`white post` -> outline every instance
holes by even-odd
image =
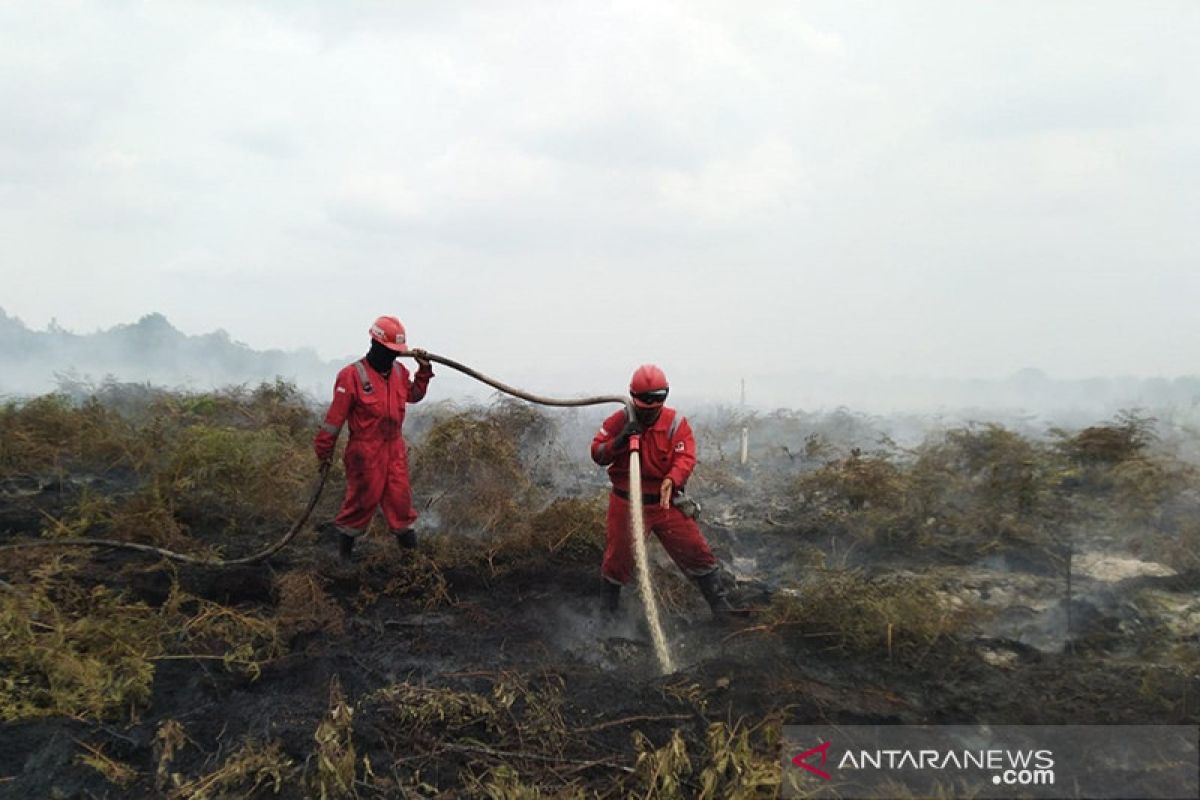
[[[744,467],[748,461],[748,428],[743,426],[741,433],[741,443],[740,462]]]

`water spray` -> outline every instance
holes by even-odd
[[[641,488],[640,449],[640,436],[634,433],[629,440],[630,458],[629,463],[630,485],[631,489],[629,493],[630,515],[629,532],[632,538],[637,568],[638,587],[660,668],[663,674],[670,674],[674,669],[667,642],[660,623],[656,599],[651,582],[645,538],[643,507]]]

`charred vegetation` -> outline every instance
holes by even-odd
[[[654,546],[656,587],[679,668],[661,677],[634,607],[609,620],[598,611],[606,481],[585,455],[593,419],[502,401],[487,407],[417,407],[408,426],[415,493],[422,515],[420,548],[401,552],[380,527],[367,537],[351,566],[337,564],[329,537],[309,529],[268,562],[224,571],[104,548],[0,549],[0,796],[219,797],[766,797],[777,792],[779,729],[789,722],[1195,723],[1200,717],[1200,477],[1179,453],[1193,446],[1189,435],[1133,411],[1079,430],[1027,431],[992,423],[934,426],[914,440],[912,426],[839,410],[828,414],[716,412],[694,417],[702,465],[688,488],[706,507],[701,521],[740,596],[757,614],[736,624],[713,624],[696,589]],[[0,409],[0,546],[34,538],[93,536],[226,556],[252,552],[277,536],[300,513],[315,466],[310,445],[318,414],[292,386],[278,383],[206,393],[176,393],[116,384],[8,403]],[[342,484],[337,466],[313,521],[333,516]],[[748,465],[736,459],[743,426],[755,442]]]

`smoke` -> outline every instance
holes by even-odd
[[[1123,408],[1137,407],[1172,410],[1200,422],[1200,376],[1146,378],[1102,376],[1070,380],[1056,379],[1037,369],[1024,369],[1001,379],[955,379],[916,375],[870,376],[792,371],[746,379],[748,395],[758,406],[815,409],[830,409],[844,406],[875,414],[919,413],[936,415],[970,413],[1015,419],[1031,416],[1066,424],[1083,424],[1095,418],[1109,416]]]
[[[0,309],[0,395],[32,395],[78,385],[98,385],[105,382],[138,383],[198,390],[248,383],[255,384],[279,378],[293,383],[306,393],[319,397],[327,396],[339,363],[322,361],[313,350],[280,351],[276,350],[258,351],[234,340],[223,330],[193,336],[182,333],[160,314],[148,314],[136,322],[81,336],[51,323],[45,331],[33,331]]]
[[[788,371],[746,377],[747,405],[732,410],[688,386],[687,372],[681,372],[673,395],[678,407],[715,417],[754,412],[762,422],[778,414],[822,412],[832,420],[853,415],[886,415],[890,434],[908,442],[918,440],[931,428],[951,426],[974,419],[988,419],[1018,430],[1054,424],[1081,426],[1125,408],[1149,408],[1160,418],[1182,425],[1200,425],[1200,377],[1155,378],[1107,377],[1063,381],[1029,368],[1004,379],[972,380],[904,376],[870,377],[806,371],[800,366]],[[32,395],[60,389],[64,384],[99,385],[107,380],[197,390],[283,379],[319,401],[327,401],[335,372],[359,354],[332,361],[322,360],[313,349],[257,351],[221,330],[193,336],[177,330],[162,314],[150,313],[136,322],[82,335],[51,323],[44,331],[32,330],[0,309],[0,395]],[[491,390],[447,368],[438,368],[437,398],[479,402],[490,398]],[[539,376],[534,388],[547,394],[579,396],[597,387],[562,383],[553,375]],[[509,381],[518,380],[526,368],[491,364],[471,365]],[[611,394],[621,387],[600,387]],[[803,409],[791,413],[774,409]]]

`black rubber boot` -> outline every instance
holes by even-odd
[[[402,549],[414,549],[417,545],[417,537],[414,529],[410,528],[404,530],[393,532],[398,546]]]
[[[351,562],[355,538],[344,533],[338,532],[338,550],[340,559],[343,563],[347,563]]]
[[[619,602],[621,589],[621,585],[607,580],[603,580],[603,599],[602,608],[605,613],[611,615],[616,613],[619,609]]]
[[[731,604],[728,598],[726,590],[722,582],[719,570],[715,570],[707,574],[696,578],[698,586],[709,606],[714,617],[718,619],[727,619],[733,616],[745,616],[748,612]]]

